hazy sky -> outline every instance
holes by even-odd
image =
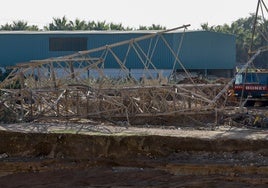
[[[84,20],[104,21],[118,23],[122,23],[125,27],[128,26],[137,28],[141,25],[149,26],[153,23],[171,28],[183,25],[184,24],[191,24],[190,29],[196,29],[200,28],[200,24],[208,22],[211,25],[221,25],[225,23],[229,24],[239,18],[246,17],[251,13],[255,12],[257,4],[257,0],[1,0],[0,13],[0,24],[10,23],[13,21],[21,20],[26,21],[30,24],[38,25],[41,28],[51,22],[53,17],[63,17],[64,15],[70,20],[77,18]]]

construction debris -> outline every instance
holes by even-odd
[[[218,111],[223,112],[228,102],[228,88],[232,85],[222,79],[217,83],[208,82],[196,77],[187,71],[175,52],[171,49],[163,35],[164,33],[172,31],[176,29],[186,28],[188,26],[183,26],[171,30],[163,31],[156,33],[98,48],[80,52],[66,56],[41,60],[34,60],[28,63],[20,64],[13,67],[11,72],[7,78],[0,85],[1,121],[9,122],[17,121],[50,120],[54,118],[66,120],[73,118],[100,119],[125,122],[129,125],[137,122],[145,124],[148,119],[171,117],[188,116],[197,124],[199,120],[194,117],[205,114],[210,117],[213,113],[212,124],[218,125]],[[137,50],[140,41],[156,38],[164,43],[174,56],[175,61],[184,71],[183,76],[186,78],[179,83],[174,83],[174,80],[168,80],[161,76],[161,71],[157,70],[150,58],[147,54],[154,54],[151,52],[145,52],[141,49]],[[144,66],[144,79],[139,80],[131,75],[131,72],[126,68],[125,63],[128,54],[121,60],[113,49],[123,45],[127,45],[135,51],[138,57],[145,59]],[[114,56],[122,74],[118,77],[108,77],[105,73],[106,55]],[[154,72],[158,73],[156,78],[152,73],[152,70],[148,69],[148,64],[152,67]],[[6,113],[12,114],[12,117],[6,115]]]
[[[268,128],[268,114],[265,109],[261,109],[249,110],[245,108],[241,109],[242,108],[234,108],[227,113],[227,111],[224,115],[224,119],[223,117],[221,124],[238,127],[244,127],[244,126],[252,128]]]

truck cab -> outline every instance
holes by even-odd
[[[247,106],[252,106],[254,105],[256,101],[258,101],[262,103],[262,105],[267,105],[268,99],[268,71],[262,71],[258,72],[251,72],[241,73],[236,75],[234,84],[233,88],[234,94],[235,97],[240,98],[242,97],[243,100],[247,100]]]

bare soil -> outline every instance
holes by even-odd
[[[99,123],[88,121],[77,123],[64,122],[7,124],[0,126],[0,187],[40,187],[44,188],[51,187],[171,187],[268,187],[268,129],[222,126],[214,127],[187,127],[165,126],[152,126],[148,125],[127,127],[123,122],[121,126],[117,126],[107,123]]]

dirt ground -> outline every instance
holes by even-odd
[[[268,187],[268,129],[264,129],[224,126],[192,127],[158,126],[145,125],[141,126],[127,126],[123,123],[116,126],[107,122],[103,123],[87,120],[77,123],[63,122],[40,123],[2,124],[0,128],[0,187],[40,187],[44,188],[51,187],[179,187]]]

